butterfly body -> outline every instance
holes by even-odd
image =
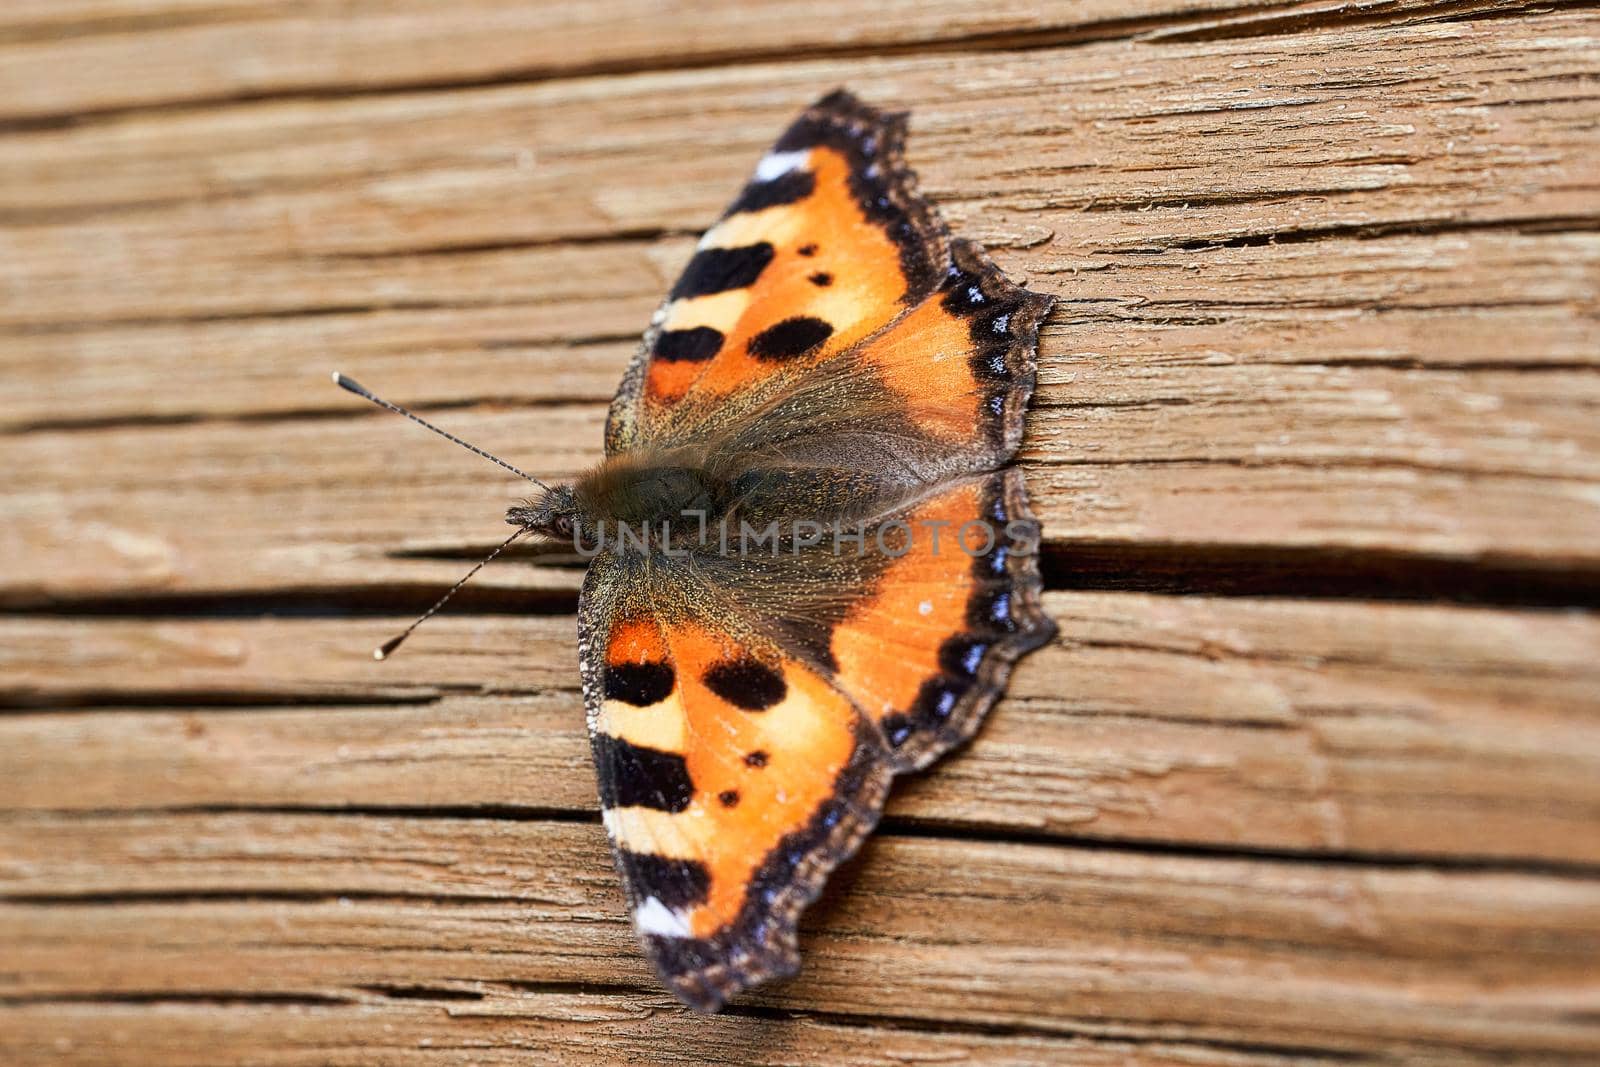
[[[609,412],[604,463],[508,513],[511,524],[573,543],[590,561],[579,606],[580,664],[603,813],[641,942],[668,987],[696,1010],[715,1010],[740,989],[796,971],[798,915],[876,823],[893,776],[923,767],[970,736],[1003,690],[1014,662],[1055,632],[1039,606],[1038,537],[1020,472],[1011,466],[1034,381],[1038,329],[1052,300],[1015,286],[973,246],[952,239],[901,161],[904,117],[876,112],[841,90],[810,107],[758,164],[754,178],[703,240],[653,322]]]
[[[536,499],[507,511],[508,523],[551,538],[594,543],[619,525],[656,534],[667,524],[680,522],[686,512],[707,513],[727,499],[730,490],[725,478],[701,452],[686,450],[667,452],[641,450],[612,457],[577,482],[548,489]]]

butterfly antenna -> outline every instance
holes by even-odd
[[[466,582],[519,538],[529,532],[525,527],[516,531],[486,557],[474,566],[435,603],[401,633],[380,645],[373,653],[373,659],[381,661],[387,659],[421,624],[437,613]]]
[[[408,410],[379,397],[352,379],[338,372],[333,372],[332,379],[335,384],[390,411],[403,416],[431,431],[479,456],[488,460],[544,489],[550,489],[546,484],[507,462],[447,432]]]

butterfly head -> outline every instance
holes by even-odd
[[[570,485],[559,485],[544,490],[540,495],[508,509],[506,519],[509,524],[555,540],[571,540],[578,522],[579,510],[574,487]]]

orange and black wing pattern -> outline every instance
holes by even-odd
[[[1057,629],[1042,609],[1038,526],[1029,508],[1021,472],[1013,469],[967,478],[945,487],[880,525],[871,535],[873,575],[832,628],[829,645],[834,683],[870,719],[896,772],[921,769],[971,737],[1006,686],[1015,662],[1053,637]]]
[[[733,992],[798,971],[797,921],[837,862],[853,853],[877,821],[892,773],[877,734],[829,679],[769,641],[730,626],[727,613],[704,610],[716,597],[702,589],[697,610],[684,609],[686,588],[652,588],[654,579],[609,555],[596,558],[585,584],[580,655],[603,815],[640,940],[663,980],[679,998],[699,1011],[716,1011]]]
[[[1040,605],[1039,534],[1014,457],[1035,383],[1039,333],[1052,299],[1014,285],[975,245],[952,239],[901,159],[906,123],[836,91],[806,110],[759,163],[754,179],[706,235],[654,321],[613,402],[607,428],[608,464],[696,463],[689,481],[709,488],[723,522],[784,529],[772,552],[703,543],[678,559],[662,550],[603,551],[592,561],[579,611],[583,681],[605,818],[641,941],[668,987],[696,1010],[715,1010],[744,988],[796,970],[798,915],[874,826],[893,775],[924,767],[971,736],[1005,688],[1015,662],[1056,632]],[[818,541],[797,532],[801,524],[835,533]]]
[[[1037,535],[1019,471],[1007,470],[962,479],[858,532],[864,553],[836,554],[828,543],[740,559],[708,559],[698,576],[603,552],[591,564],[580,607],[583,678],[603,814],[641,942],[668,988],[696,1010],[713,1011],[748,986],[797,972],[797,921],[833,869],[853,854],[877,821],[893,775],[925,766],[972,735],[1003,691],[1015,661],[1056,632],[1041,609]]]
[[[768,377],[848,351],[940,287],[950,266],[946,227],[916,191],[914,174],[904,165],[905,115],[880,113],[840,90],[823,98],[801,115],[758,163],[754,176],[717,223],[708,230],[657,314],[612,406],[606,439],[611,452],[690,435],[719,417],[728,397],[752,390]]]

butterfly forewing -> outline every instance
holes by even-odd
[[[945,227],[915,191],[914,177],[902,162],[905,117],[878,112],[837,91],[804,112],[757,164],[755,174],[719,222],[707,231],[652,323],[639,354],[612,406],[607,446],[614,451],[695,432],[697,421],[718,419],[721,400],[795,366],[815,363],[850,348],[935,290],[947,274],[949,251]]]

